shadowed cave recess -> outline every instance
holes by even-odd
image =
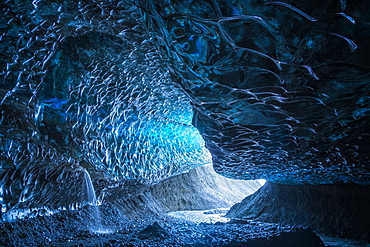
[[[8,0],[0,3],[0,122],[0,246],[316,246],[369,246],[370,239],[370,2],[363,0],[311,0],[307,1],[225,0],[172,1],[158,0],[67,0]]]

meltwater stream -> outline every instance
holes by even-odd
[[[95,191],[90,175],[87,170],[84,170],[84,179],[86,188],[87,204],[88,202],[89,211],[91,219],[90,229],[89,230],[95,233],[102,234],[111,232],[112,231],[104,226],[103,227],[101,215],[99,208],[99,205],[97,200]]]

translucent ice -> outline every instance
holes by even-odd
[[[345,182],[370,183],[369,157],[369,104],[358,103],[369,94],[370,86],[369,34],[368,15],[370,8],[368,3],[348,1],[300,1],[296,0],[284,1],[253,0],[247,1],[180,1],[138,0],[148,25],[158,40],[158,47],[164,52],[176,80],[187,92],[194,103],[194,123],[204,138],[207,146],[212,154],[216,171],[226,176],[241,179],[254,179],[262,177],[280,183],[322,183]]]
[[[0,148],[1,169],[0,174],[0,196],[3,214],[14,208],[16,215],[24,209],[39,212],[45,205],[50,211],[66,208],[74,209],[86,204],[96,204],[89,190],[85,171],[89,172],[92,182],[131,180],[149,184],[210,162],[210,156],[198,131],[191,124],[193,113],[189,100],[173,82],[141,20],[140,15],[132,1],[72,2],[42,1],[8,1],[0,6],[2,14],[0,40],[1,53],[0,90],[1,113]]]

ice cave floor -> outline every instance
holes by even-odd
[[[88,219],[89,211],[86,207],[82,213],[72,212],[62,212],[54,216],[33,218],[21,222],[7,223],[3,224],[0,242],[2,246],[324,246],[319,238],[309,230],[259,222],[233,222],[223,223],[219,222],[205,223],[193,222],[168,216],[154,221],[123,220],[118,217],[107,221],[103,220],[107,225],[99,230],[107,229],[107,234],[92,231],[95,225],[89,224],[96,219]]]
[[[64,211],[51,216],[45,216],[9,223],[2,223],[0,238],[1,246],[91,246],[262,246],[305,246],[309,247],[322,246],[330,246],[334,247],[345,246],[370,246],[370,245],[358,241],[333,238],[321,236],[321,239],[309,229],[300,228],[276,224],[250,221],[229,221],[223,217],[225,209],[217,210],[173,212],[168,215],[151,220],[130,220],[121,215],[115,217],[105,218],[108,214],[114,214],[114,207],[107,205],[100,208],[102,217],[101,222],[97,222],[96,215],[92,215],[91,207],[86,207],[77,211]]]
[[[208,165],[191,170],[186,173],[172,177],[154,185],[148,186],[133,186],[130,190],[128,184],[121,185],[127,189],[123,197],[121,187],[114,187],[109,191],[100,206],[87,205],[74,210],[64,210],[54,211],[51,215],[47,212],[39,209],[33,214],[28,211],[16,211],[17,215],[13,215],[13,220],[0,223],[0,246],[58,246],[65,247],[76,246],[80,247],[85,246],[254,246],[263,247],[274,246],[278,247],[353,246],[370,246],[368,244],[353,240],[346,240],[330,237],[318,236],[309,228],[298,227],[287,224],[269,223],[256,220],[231,220],[225,217],[230,207],[255,191],[263,192],[265,187],[270,188],[271,184],[267,183],[262,187],[261,181],[241,181],[225,178],[215,173],[212,167]]]

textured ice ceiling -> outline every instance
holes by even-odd
[[[322,0],[300,1],[296,0],[278,1],[257,0],[241,1],[211,0],[207,1],[181,1],[141,0],[140,4],[144,11],[147,24],[156,36],[159,47],[166,53],[175,78],[191,97],[194,104],[195,116],[193,122],[202,134],[213,157],[215,170],[225,176],[244,179],[262,177],[276,182],[291,183],[321,183],[346,182],[369,183],[370,131],[370,82],[370,5],[369,1]]]
[[[365,1],[323,0],[281,2],[257,0],[243,1],[176,1],[144,0],[136,1],[95,0],[75,1],[44,0],[24,1],[8,0],[1,4],[0,35],[0,105],[1,109],[0,150],[0,193],[2,213],[12,208],[29,208],[38,205],[69,205],[79,202],[86,172],[92,173],[96,182],[127,179],[150,183],[209,162],[209,156],[200,133],[211,152],[216,170],[226,176],[236,178],[265,178],[275,182],[296,183],[319,183],[346,182],[369,183],[370,43],[370,4]]]

